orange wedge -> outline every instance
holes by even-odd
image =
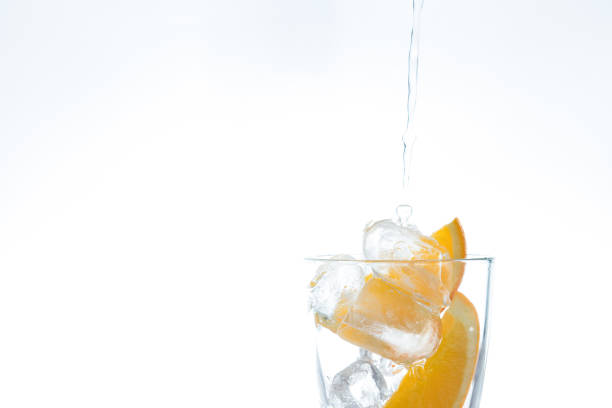
[[[464,231],[457,217],[452,222],[441,228],[432,234],[432,237],[449,252],[452,259],[460,259],[466,257],[466,244]]]
[[[441,228],[431,235],[449,254],[452,259],[462,259],[466,257],[466,241],[462,226],[456,217],[452,222]],[[464,262],[454,262],[443,266],[441,279],[444,285],[448,290],[451,298],[457,290],[463,277],[465,266]]]
[[[449,308],[442,318],[442,340],[436,352],[420,366],[411,366],[397,390],[385,404],[383,408],[458,408],[462,407],[468,393],[475,369],[478,354],[479,340],[479,324],[476,310],[469,300],[462,294],[457,291]]]

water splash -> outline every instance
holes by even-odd
[[[399,225],[406,227],[409,225],[409,220],[412,214],[412,207],[409,205],[404,204],[402,205],[398,205],[396,208],[396,220]]]
[[[410,170],[413,148],[416,137],[413,127],[413,118],[416,106],[418,73],[419,67],[419,43],[421,14],[423,6],[424,0],[412,0],[412,19],[408,60],[408,92],[407,115],[407,128],[402,136],[403,148],[403,177],[402,184],[406,194],[410,177]]]

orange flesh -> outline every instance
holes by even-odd
[[[466,399],[475,370],[478,353],[479,341],[479,324],[476,309],[463,294],[457,292],[449,308],[442,319],[442,341],[436,352],[421,365],[410,366],[398,389],[383,407],[387,408],[460,408]]]
[[[466,243],[463,228],[456,217],[453,221],[432,234],[432,236],[449,254],[452,259],[462,259],[466,257]],[[465,266],[464,262],[454,262],[443,265],[442,278],[444,285],[449,291],[451,298],[457,290],[463,277]]]

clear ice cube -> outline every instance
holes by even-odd
[[[360,291],[365,284],[365,279],[367,272],[362,264],[350,261],[355,259],[346,255],[342,255],[332,258],[336,260],[324,264],[320,266],[315,277],[311,283],[310,300],[310,305],[316,316],[319,323],[327,327],[333,331],[337,328],[340,322],[348,312],[349,308],[358,296]]]
[[[399,289],[380,278],[371,278],[365,285],[337,330],[337,334],[346,341],[371,351],[397,363],[406,364],[428,357],[436,351],[441,338],[441,320],[439,315],[416,300],[414,296]]]
[[[385,379],[390,393],[396,392],[401,382],[408,370],[402,365],[396,363],[377,354],[364,349],[360,349],[360,355],[362,360],[370,361],[379,371]]]
[[[364,254],[367,259],[380,260],[426,260],[425,262],[415,263],[382,263],[374,265],[374,269],[380,277],[402,289],[413,294],[422,303],[434,311],[439,313],[450,304],[450,293],[443,281],[444,269],[449,267],[443,262],[436,262],[436,260],[442,261],[450,257],[445,250],[432,238],[421,234],[415,226],[407,224],[399,224],[391,220],[382,220],[367,226],[364,232],[363,245]]]
[[[388,388],[384,377],[371,361],[365,360],[358,360],[336,374],[332,381],[329,394],[329,401],[332,408],[379,408],[389,396]]]
[[[383,220],[367,225],[364,231],[363,244],[363,249],[366,259],[379,260],[401,260],[420,259],[427,255],[427,259],[443,259],[446,255],[436,244],[433,239],[424,235],[413,225],[407,224],[401,225],[392,220]]]

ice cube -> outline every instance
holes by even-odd
[[[315,277],[311,283],[310,301],[310,305],[315,314],[318,322],[333,331],[335,331],[341,321],[348,312],[349,308],[356,299],[360,291],[364,285],[367,272],[363,265],[355,262],[350,262],[355,259],[347,255],[341,255],[333,258],[333,260],[320,266]]]
[[[391,394],[396,391],[405,375],[409,371],[402,365],[396,363],[377,354],[364,349],[360,349],[360,353],[361,359],[369,361],[376,367],[386,380],[386,384]]]
[[[450,304],[450,292],[443,279],[444,268],[448,268],[450,265],[440,262],[429,262],[420,264],[405,263],[383,264],[379,264],[374,267],[377,276],[385,280],[399,289],[411,294],[418,301],[433,312],[440,313]]]
[[[403,291],[379,278],[371,278],[365,285],[346,316],[337,329],[337,334],[342,338],[360,347],[371,351],[400,364],[408,364],[427,357],[434,353],[438,346],[441,338],[441,320],[439,314],[426,307],[411,294]]]
[[[374,269],[379,276],[402,289],[412,293],[425,305],[435,312],[439,313],[450,304],[450,292],[443,282],[444,269],[449,267],[443,261],[449,258],[448,253],[432,238],[421,234],[415,226],[407,224],[399,224],[391,220],[382,220],[367,226],[364,232],[363,245],[364,254],[367,259],[405,261],[424,260],[424,262],[388,263],[375,264]]]
[[[379,408],[389,396],[388,389],[384,377],[376,367],[370,361],[364,360],[358,360],[336,374],[333,379],[330,389],[329,400],[332,408]]]
[[[386,260],[437,259],[446,259],[448,256],[437,244],[434,239],[421,234],[419,230],[413,225],[407,224],[401,225],[391,220],[383,220],[367,225],[364,231],[363,244],[363,249],[366,259],[379,260]]]

